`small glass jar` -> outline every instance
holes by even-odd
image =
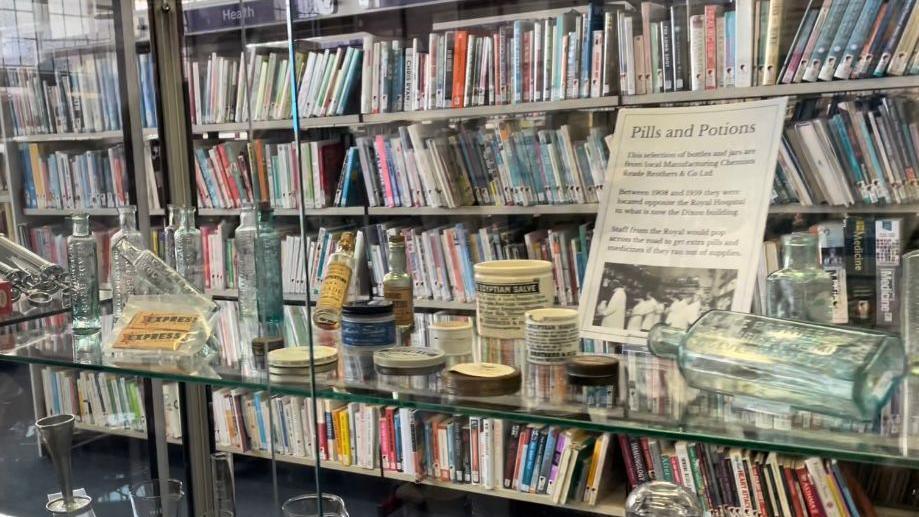
[[[396,388],[430,391],[436,392],[440,386],[440,373],[444,368],[446,356],[442,351],[423,347],[398,347],[390,349],[377,351],[373,354],[374,366],[381,384]]]
[[[366,301],[357,301],[344,305],[342,309],[341,326],[341,342],[346,347],[381,349],[396,346],[396,328],[392,302],[384,299],[377,299]]]
[[[584,355],[569,359],[564,365],[566,372],[568,388],[568,400],[573,403],[580,403],[592,408],[612,408],[618,406],[617,393],[619,378],[619,363],[617,359],[612,357],[599,355]]]
[[[338,374],[339,378],[351,383],[367,383],[376,381],[376,374],[373,361],[373,354],[376,350],[371,347],[366,348],[345,346],[340,349],[340,358],[338,370]]]
[[[524,394],[528,403],[535,406],[543,404],[560,404],[565,403],[568,397],[568,385],[565,364],[550,364],[528,363],[526,370],[526,381],[524,385]]]

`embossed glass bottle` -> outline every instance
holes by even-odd
[[[825,323],[832,323],[833,305],[833,283],[831,275],[822,268],[818,259],[818,241],[815,235],[807,233],[793,233],[782,237],[783,268],[771,274],[767,279],[767,301],[766,314],[773,317]]]
[[[400,344],[410,345],[410,337],[414,323],[413,300],[413,279],[406,271],[406,258],[405,241],[403,235],[391,235],[389,239],[389,247],[388,260],[389,270],[383,278],[383,297],[392,302]]]
[[[111,265],[110,276],[113,294],[113,319],[117,321],[129,295],[134,294],[134,268],[132,264],[124,259],[118,245],[119,241],[126,240],[139,249],[145,249],[143,235],[138,231],[136,221],[136,206],[124,206],[118,208],[119,224],[120,228],[112,237],[110,243],[110,257]]]
[[[72,327],[76,331],[95,331],[101,327],[101,317],[99,295],[96,242],[89,230],[89,217],[85,212],[71,216],[72,228],[72,234],[67,238],[69,271],[71,282]]]
[[[686,331],[658,323],[649,333],[648,340],[651,351],[657,356],[675,359],[686,381],[693,387],[725,394],[757,398],[799,409],[863,420],[873,419],[886,403],[905,372],[906,360],[902,343],[897,337],[882,332],[825,325],[717,310],[712,310],[703,315]]]
[[[257,214],[254,206],[250,204],[245,204],[240,213],[240,223],[234,233],[234,247],[236,254],[236,284],[238,289],[239,315],[242,320],[249,321],[257,321],[257,297],[258,289],[256,275],[256,269],[255,246],[257,230]]]
[[[329,259],[323,279],[317,304],[312,317],[313,323],[318,327],[325,330],[333,330],[340,326],[342,308],[348,293],[352,276],[354,247],[354,234],[350,232],[343,232],[338,242],[336,250]]]
[[[171,204],[167,206],[167,211],[168,215],[167,224],[164,228],[164,240],[163,260],[171,267],[175,268],[176,264],[175,259],[175,235],[177,228],[177,207]]]
[[[257,296],[257,310],[259,326],[259,332],[261,336],[282,336],[284,319],[283,310],[283,295],[281,261],[281,249],[280,236],[274,225],[272,209],[265,204],[259,208],[255,246],[255,253]]]
[[[178,209],[178,226],[175,233],[175,269],[184,278],[199,290],[204,291],[204,283],[201,233],[199,229],[195,227],[195,207],[183,207]]]

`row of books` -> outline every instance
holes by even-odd
[[[618,439],[630,487],[649,481],[661,480],[679,484],[698,495],[706,513],[801,517],[833,515],[843,517],[874,514],[874,507],[859,483],[846,467],[833,460],[824,460],[816,457],[800,458],[696,442],[676,441],[619,435]]]
[[[274,142],[255,140],[249,143],[232,141],[215,144],[202,143],[194,147],[198,206],[205,208],[238,208],[253,201],[267,202],[274,208],[295,209],[299,207],[301,184],[305,208],[324,208],[333,205],[333,201],[343,207],[340,179],[346,176],[342,172],[343,163],[354,163],[354,157],[345,162],[343,144],[337,139],[300,142],[299,167],[297,167],[298,153],[294,143]],[[345,196],[345,203],[362,200],[357,188],[352,188],[354,192]]]
[[[919,73],[919,57],[916,52],[919,22],[915,1],[860,0],[835,2],[799,1],[788,3],[765,0],[741,0],[731,3],[707,1],[673,2],[648,0],[640,2],[640,10],[623,9],[617,12],[620,84],[623,95],[636,95],[672,91],[710,89],[905,75]]]
[[[315,401],[317,411],[314,417],[312,399],[294,396],[269,395],[265,392],[223,388],[212,393],[217,445],[243,451],[269,452],[273,444],[276,454],[314,459],[317,444],[321,460],[361,468],[405,473],[417,480],[427,479],[480,486],[488,490],[510,490],[550,497],[555,504],[574,502],[594,505],[611,481],[615,443],[610,433],[599,434],[556,426],[517,423],[500,419],[431,413],[413,409],[323,399]],[[318,437],[311,430],[318,429]]]
[[[835,205],[908,203],[919,201],[919,183],[916,172],[919,168],[919,128],[910,115],[916,104],[902,96],[842,98],[815,104],[820,110],[815,113],[808,105],[785,131],[779,155],[773,194],[774,203],[799,203],[806,206],[825,204]]]
[[[352,45],[295,52],[292,79],[288,50],[278,48],[251,48],[237,56],[222,56],[215,52],[200,59],[188,59],[185,64],[190,87],[192,121],[196,124],[203,124],[290,119],[292,112],[291,85],[296,82],[298,95],[297,104],[300,117],[341,115],[357,109],[356,92],[361,83],[361,69],[363,50]]]
[[[477,128],[460,126],[456,128],[435,124],[414,124],[389,132],[360,136],[355,138],[369,206],[413,206],[452,207],[475,205],[523,205],[597,202],[605,176],[608,152],[603,140],[607,133],[597,126],[579,136],[577,129],[582,124],[562,124],[558,130],[530,120],[491,120]]]
[[[86,52],[53,59],[53,70],[46,72],[28,68],[7,67],[3,74],[8,110],[12,120],[12,134],[16,136],[56,133],[83,132],[97,132],[121,129],[121,100],[115,52],[96,53]]]
[[[602,4],[592,2],[584,8],[569,11],[559,10],[558,15],[537,19],[521,19],[500,23],[484,20],[468,20],[467,27],[431,33],[425,38],[414,38],[409,41],[395,40],[380,40],[372,36],[365,36],[362,95],[362,113],[378,113],[412,111],[597,97],[616,94],[618,78],[616,71],[617,51],[613,12],[605,12]]]
[[[51,151],[43,149],[38,143],[20,147],[20,154],[23,172],[25,208],[38,208],[76,209],[83,208],[111,208],[130,204],[131,186],[127,174],[123,145],[119,144],[104,149],[79,151]]]
[[[77,422],[94,427],[134,431],[146,433],[146,420],[143,403],[143,384],[139,378],[100,372],[81,371],[69,369],[46,367],[41,369],[43,396],[47,415],[68,414],[74,415]],[[179,383],[168,382],[163,384],[163,391],[165,410],[166,435],[169,440],[181,440],[181,415],[179,407]]]
[[[473,265],[483,261],[521,258],[526,259],[547,260],[553,263],[553,273],[557,303],[564,305],[575,305],[579,297],[592,235],[592,223],[562,225],[526,232],[518,226],[493,224],[474,229],[463,223],[430,227],[398,226],[392,222],[365,227],[367,258],[376,292],[382,292],[382,280],[389,268],[387,261],[387,235],[397,233],[404,236],[406,244],[407,272],[413,276],[415,297],[447,301],[472,302],[475,298]]]

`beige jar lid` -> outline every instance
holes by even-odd
[[[552,268],[552,262],[541,260],[530,260],[514,259],[512,260],[504,260],[486,261],[474,264],[474,272],[477,274],[514,277],[520,275],[534,275],[550,273]]]

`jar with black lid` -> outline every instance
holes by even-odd
[[[617,389],[619,380],[619,362],[617,358],[600,355],[582,355],[568,359],[565,364],[569,393],[571,402],[582,403],[591,408],[612,408],[617,406]]]

